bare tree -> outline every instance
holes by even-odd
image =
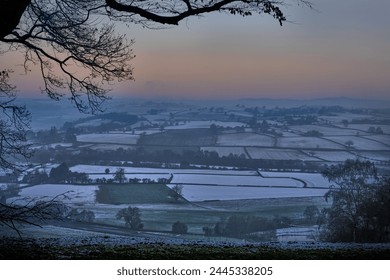
[[[125,171],[124,168],[117,168],[117,170],[116,171],[113,179],[119,183],[119,184],[123,184],[126,180],[127,179],[125,175]]]
[[[177,201],[182,197],[183,189],[183,185],[179,184],[175,184],[177,185],[173,186],[171,190],[172,190],[172,197],[173,197],[175,201]]]
[[[21,158],[27,158],[31,156],[31,151],[29,150],[29,146],[26,142],[26,129],[29,125],[30,117],[29,113],[24,106],[15,103],[16,98],[15,95],[15,87],[9,83],[9,76],[10,70],[4,70],[0,72],[0,109],[1,113],[0,118],[0,169],[11,172],[20,169],[20,165],[17,163]]]
[[[67,214],[68,208],[62,201],[61,203],[60,197],[64,196],[65,198],[66,194],[62,194],[51,199],[47,201],[32,199],[25,201],[16,200],[8,204],[4,204],[0,203],[0,226],[5,226],[10,228],[15,231],[21,237],[22,232],[20,228],[21,225],[31,225],[41,227],[41,223],[48,220],[53,219],[62,219]]]

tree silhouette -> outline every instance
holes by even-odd
[[[16,98],[14,90],[16,88],[9,83],[9,76],[10,70],[0,71],[0,112],[1,110],[0,119],[0,169],[8,171],[14,171],[21,168],[17,163],[20,158],[28,158],[32,155],[29,149],[30,145],[26,143],[26,129],[28,126],[30,119],[30,115],[24,106],[18,105],[14,102]]]
[[[129,207],[121,209],[116,213],[116,218],[119,220],[123,218],[125,221],[125,225],[131,229],[135,230],[142,229],[143,225],[141,221],[141,214],[139,210],[139,208],[135,207],[127,206]]]
[[[326,194],[326,198],[331,200],[332,203],[330,208],[324,210],[324,228],[322,234],[323,238],[330,241],[355,242],[382,242],[390,240],[390,216],[389,212],[390,206],[390,180],[387,178],[378,178],[376,168],[374,164],[368,161],[352,160],[347,160],[345,163],[333,166],[329,168],[324,172],[324,176],[332,183],[331,190]]]
[[[118,168],[116,171],[113,179],[119,183],[119,184],[123,184],[126,180],[125,172],[124,168]]]

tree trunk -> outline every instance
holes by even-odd
[[[14,31],[19,23],[22,16],[24,12],[28,6],[31,2],[31,0],[1,0],[0,3],[0,39],[2,39]]]

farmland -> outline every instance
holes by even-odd
[[[19,186],[18,193],[6,198],[7,202],[48,200],[55,197],[74,211],[90,211],[94,216],[94,221],[85,227],[94,228],[116,227],[126,231],[125,221],[116,218],[118,211],[131,206],[139,209],[143,226],[139,231],[146,236],[175,236],[172,232],[172,224],[179,221],[189,226],[186,238],[200,240],[211,238],[225,238],[234,241],[245,239],[261,241],[294,240],[293,235],[311,234],[306,238],[317,238],[312,234],[315,224],[306,224],[303,213],[307,207],[329,207],[323,196],[329,191],[330,183],[320,174],[330,165],[343,163],[347,158],[374,161],[381,176],[390,174],[390,114],[379,113],[374,109],[350,109],[337,106],[289,107],[266,107],[260,102],[241,103],[231,101],[215,106],[197,103],[166,103],[137,101],[130,103],[124,103],[110,109],[115,112],[74,120],[61,127],[47,131],[31,132],[30,140],[36,153],[26,165],[26,170],[15,179],[7,181],[6,177],[0,181],[1,191],[5,191],[8,185]],[[261,220],[266,227],[257,230],[256,234],[240,236],[229,234],[217,236],[216,229],[222,225],[228,228],[230,220],[238,215],[240,220]],[[63,174],[55,175],[60,166]]]

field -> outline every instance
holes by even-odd
[[[312,155],[325,161],[327,161],[338,162],[336,161],[342,162],[348,159],[355,159],[356,157],[356,155],[350,152],[346,151],[323,151],[318,150],[314,151],[309,151],[313,154]]]
[[[350,146],[358,150],[389,150],[390,148],[390,147],[387,146],[378,142],[360,137],[354,136],[328,136],[330,137],[326,137],[326,138],[335,142],[340,143],[340,145],[346,145],[347,141],[352,141],[353,144]]]
[[[71,207],[93,211],[95,215],[95,222],[86,226],[89,230],[100,232],[106,227],[120,234],[128,235],[124,220],[115,219],[119,210],[129,206],[139,207],[144,228],[136,233],[145,237],[154,236],[177,238],[172,232],[172,224],[179,220],[188,226],[189,231],[185,239],[204,241],[211,237],[204,235],[203,227],[214,228],[218,222],[226,223],[233,215],[244,217],[254,216],[276,221],[282,217],[290,219],[289,224],[280,225],[272,240],[294,241],[294,235],[298,238],[310,238],[311,226],[304,218],[303,213],[307,206],[329,207],[323,196],[329,191],[329,183],[321,174],[329,165],[342,163],[347,159],[368,159],[374,161],[380,174],[390,174],[390,125],[387,125],[389,112],[366,109],[344,109],[337,105],[328,107],[322,104],[313,107],[304,105],[296,107],[266,107],[267,101],[237,100],[226,105],[202,103],[191,104],[163,102],[121,103],[113,111],[124,118],[128,112],[137,112],[137,122],[124,124],[97,119],[90,121],[68,123],[67,127],[57,128],[57,134],[50,139],[51,131],[29,135],[37,154],[26,167],[33,176],[25,176],[26,180],[18,182],[21,187],[20,196],[12,199],[47,199],[57,196]],[[87,173],[89,181],[74,177],[57,182],[69,182],[62,184],[46,184],[55,180],[51,178],[34,181],[35,171],[44,172],[51,177],[50,171],[63,162],[70,166],[70,171]],[[125,178],[123,182],[115,179],[115,172],[123,167]],[[183,187],[177,196],[172,189],[177,186]],[[380,126],[384,133],[371,130]],[[73,143],[60,143],[60,139],[66,139]],[[211,238],[229,238],[222,234]],[[320,134],[305,134],[317,130]],[[252,236],[261,235],[256,229]],[[242,240],[229,237],[235,242]]]
[[[246,150],[252,159],[278,160],[293,160],[314,161],[318,161],[319,159],[310,156],[298,150],[290,149],[271,149],[248,147]]]
[[[89,165],[75,165],[69,169],[74,172],[84,172],[88,174],[104,174],[106,169],[108,168],[110,173],[115,172],[119,168],[123,168],[126,174],[207,174],[230,175],[255,175],[257,174],[256,170],[225,170],[203,169],[181,169],[159,168],[151,168],[137,167],[115,166]]]
[[[24,188],[20,191],[18,199],[29,199],[33,198],[41,200],[48,200],[58,196],[58,199],[63,200],[67,204],[91,204],[95,203],[95,193],[99,188],[95,185],[74,185],[66,184],[68,185],[60,184],[44,184],[42,185],[37,185],[30,187]]]
[[[124,133],[109,133],[103,134],[90,134],[78,135],[77,137],[77,141],[79,142],[96,143],[101,143],[120,144],[136,144],[139,138],[139,135],[135,135]]]
[[[341,135],[339,136],[348,135],[356,135],[356,130],[345,128],[332,127],[328,126],[312,125],[302,125],[298,126],[290,126],[289,129],[290,130],[298,134],[303,134],[310,131],[317,131],[325,135],[334,136],[336,136]]]
[[[242,156],[245,158],[247,158],[245,151],[243,147],[201,147],[201,151],[214,152],[215,152],[221,157],[225,156],[226,157],[232,155],[238,156]]]
[[[189,130],[169,130],[159,133],[148,135],[144,135],[140,140],[138,144],[148,146],[192,146],[211,146],[215,144],[216,140],[216,136],[208,129],[193,129]]]
[[[295,148],[304,149],[302,148],[311,149],[319,149],[317,148],[326,149],[345,149],[345,148],[342,144],[338,144],[328,140],[320,138],[314,137],[282,137],[277,139],[277,147],[288,148]]]
[[[304,187],[311,188],[324,188],[328,189],[329,188],[329,184],[328,180],[318,173],[314,173],[292,172],[267,172],[261,171],[260,174],[266,178],[293,178],[300,181],[304,183]]]
[[[189,185],[183,184],[183,195],[187,200],[192,201],[223,200],[244,200],[248,199],[281,198],[315,197],[322,197],[327,191],[327,189],[315,189],[291,187],[244,187],[224,186],[220,185],[216,186],[198,185]],[[238,206],[241,203],[237,202]]]
[[[206,128],[210,128],[211,125],[215,125],[219,127],[229,128],[241,127],[246,125],[245,123],[239,122],[232,122],[212,121],[188,121],[186,122],[181,122],[176,125],[172,126],[166,126],[165,129],[193,129]]]
[[[256,187],[260,186],[265,187],[269,187],[273,186],[278,187],[300,187],[304,186],[301,183],[289,178],[265,178],[258,176],[248,176],[244,175],[240,176],[234,175],[214,175],[192,174],[175,174],[171,183],[174,184],[200,185],[217,186],[251,186]],[[222,191],[221,196],[221,200],[224,195]]]
[[[219,136],[218,135],[217,145],[220,146],[260,146],[273,147],[275,142],[273,138],[269,136],[249,133],[236,133],[232,134],[223,134]]]

